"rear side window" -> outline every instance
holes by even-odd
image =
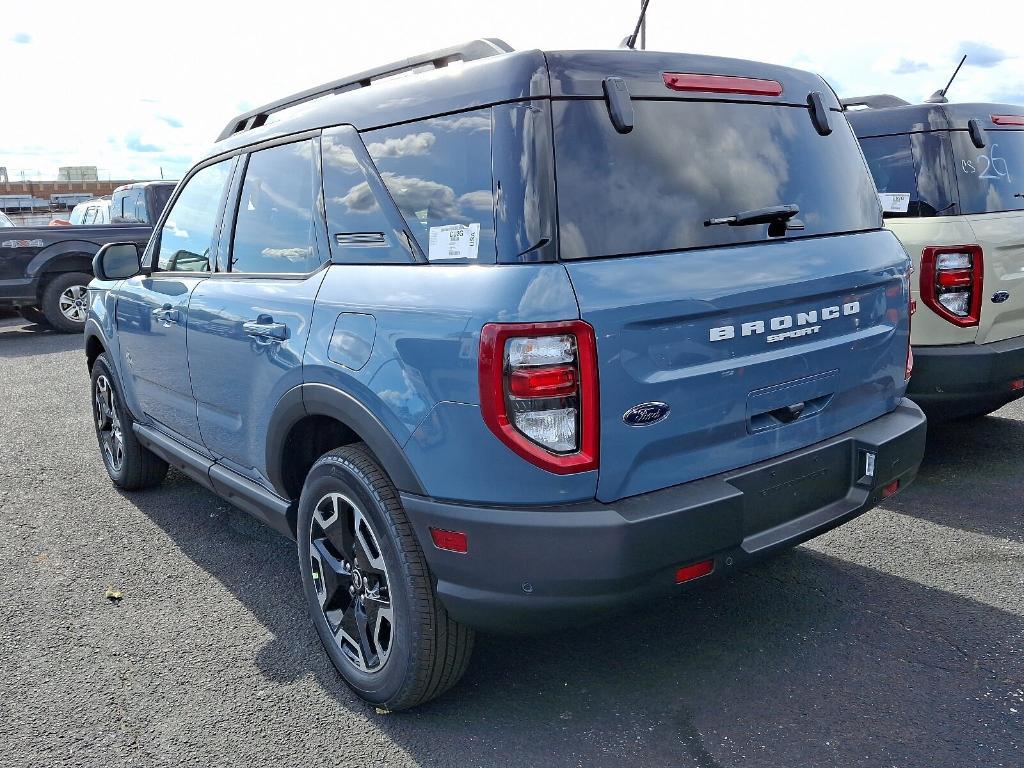
[[[976,148],[966,131],[951,131],[961,213],[970,214],[1024,210],[1024,131],[1006,130],[989,130],[987,146],[981,149]]]
[[[861,146],[875,182],[885,218],[926,217],[951,213],[956,199],[955,190],[950,188],[948,161],[949,150],[944,134],[936,132],[894,135],[861,139]]]
[[[231,256],[231,271],[251,273],[307,273],[316,268],[319,262],[316,246],[314,212],[316,177],[314,170],[315,147],[313,139],[256,151],[249,157],[237,212]]]
[[[766,241],[768,225],[705,226],[705,221],[763,207],[798,204],[805,230],[788,234],[786,238],[876,229],[881,226],[877,197],[854,137],[842,114],[831,113],[834,130],[828,137],[817,134],[806,108],[718,102],[652,101],[634,100],[635,129],[620,135],[613,126],[604,101],[555,101],[553,108],[560,244],[562,258],[589,258]]]
[[[491,128],[490,109],[485,109],[388,128],[364,132],[363,141],[387,188],[424,252],[430,261],[474,262],[495,260],[495,231],[491,163]]]

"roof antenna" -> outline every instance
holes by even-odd
[[[948,103],[948,99],[946,95],[955,78],[966,60],[967,56],[965,53],[953,74],[946,86],[932,94],[930,97],[925,100],[925,103],[932,103],[943,104]]]
[[[641,50],[644,50],[646,46],[646,22],[645,18],[649,2],[649,0],[642,0],[641,5],[641,11],[635,28],[632,34],[628,36],[620,43],[620,47],[635,50],[638,37],[639,37]]]

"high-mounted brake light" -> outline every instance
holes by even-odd
[[[684,92],[703,92],[727,94],[778,96],[783,92],[782,84],[774,80],[730,76],[688,73],[677,73],[665,72],[662,76],[666,86],[672,90]]]
[[[516,324],[493,323],[485,325],[481,331],[479,367],[480,403],[484,421],[494,434],[513,451],[531,463],[557,474],[566,474],[596,469],[598,464],[599,420],[596,344],[593,328],[582,320],[560,322]]]
[[[941,317],[957,326],[966,327],[978,325],[981,311],[983,284],[983,252],[978,244],[948,247],[926,247],[922,253],[920,288],[921,300]]]
[[[995,115],[994,113],[991,117],[992,122],[997,125],[1003,125],[1024,126],[1024,115]]]

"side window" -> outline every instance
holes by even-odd
[[[409,254],[398,240],[404,239],[402,222],[393,212],[393,208],[374,171],[363,167],[366,154],[353,148],[361,139],[351,126],[325,130],[321,139],[322,172],[330,249],[335,260],[353,263],[409,263]],[[390,207],[391,215],[385,211],[378,196]]]
[[[144,189],[135,200],[135,208],[133,216],[136,221],[143,223],[148,223],[145,201]]]
[[[85,225],[93,224],[95,221],[98,209],[96,206],[89,206],[86,210],[82,220],[82,224]]]
[[[175,202],[161,229],[157,265],[160,271],[210,272],[210,256],[215,242],[219,212],[232,162],[227,160],[202,169],[189,180]]]
[[[489,108],[387,128],[364,132],[363,141],[390,193],[430,261],[495,261],[495,231],[491,163],[491,120]]]
[[[316,246],[314,209],[316,176],[314,172],[315,145],[313,139],[254,152],[249,157],[238,206],[230,262],[230,271],[250,273],[304,273],[312,271],[319,263]]]
[[[910,138],[907,134],[883,137],[861,139],[861,145],[880,197],[884,218],[903,217],[918,214],[911,210],[912,204],[919,201],[916,171]]]

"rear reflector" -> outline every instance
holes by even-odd
[[[431,536],[434,543],[438,549],[459,553],[468,553],[468,537],[466,533],[462,532],[431,528]]]
[[[1024,379],[1018,379],[1013,381],[1012,381],[1010,387],[1011,391],[1017,391],[1024,390]]]
[[[895,480],[883,487],[882,492],[882,498],[886,498],[890,497],[898,492],[899,488],[899,480]]]
[[[731,76],[685,73],[663,73],[663,79],[667,87],[675,91],[688,92],[703,92],[729,94],[777,96],[782,95],[783,87],[779,81]]]
[[[714,559],[710,559],[678,568],[676,572],[675,580],[678,585],[710,574],[714,569]]]
[[[1005,125],[1024,126],[1024,115],[991,115],[992,122],[997,125]]]

